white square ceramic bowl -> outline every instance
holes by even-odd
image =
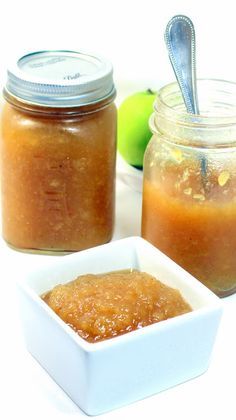
[[[121,240],[64,257],[39,272],[34,272],[25,278],[19,279],[20,306],[26,343],[29,351],[81,409],[90,415],[96,415],[143,398],[200,375],[207,369],[221,315],[221,301],[203,285],[146,241],[138,237]],[[108,340],[96,343],[88,343],[80,337],[55,314],[41,299],[40,295],[58,284],[67,282],[82,274],[89,273],[101,273],[128,268],[136,268],[150,273],[163,282],[180,290],[183,296],[193,307],[194,311]]]

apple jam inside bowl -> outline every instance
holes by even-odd
[[[72,282],[57,286],[43,296],[43,300],[75,331],[83,338],[90,342],[95,342],[121,335],[157,322],[183,314],[191,311],[191,307],[182,297],[179,291],[162,283],[152,276],[146,273],[135,270],[122,270],[120,271],[97,275],[91,274],[80,276]]]

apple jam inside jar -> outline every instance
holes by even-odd
[[[143,203],[142,216],[142,236],[148,240],[198,279],[219,296],[226,296],[236,292],[236,260],[235,256],[236,242],[236,85],[230,82],[211,80],[198,80],[200,115],[190,115],[186,113],[180,92],[176,84],[170,84],[159,91],[155,105],[155,111],[150,121],[153,137],[146,150],[144,164]]]
[[[108,242],[112,238],[114,219],[115,167],[116,153],[116,108],[114,104],[115,90],[112,77],[112,69],[111,64],[97,57],[71,52],[52,51],[30,54],[21,58],[14,69],[8,72],[8,81],[4,91],[5,103],[2,115],[1,169],[2,173],[2,227],[4,240],[15,248],[29,251],[52,252],[67,252],[80,250]]]

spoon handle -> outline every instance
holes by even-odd
[[[171,63],[183,96],[184,102],[188,113],[195,114],[199,114],[198,102],[196,84],[195,46],[195,30],[192,21],[187,17],[183,15],[176,15],[171,19],[167,25],[165,33],[165,39]]]

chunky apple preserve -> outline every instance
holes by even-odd
[[[191,115],[184,112],[182,102],[182,98],[175,84],[164,87],[158,94],[154,114],[151,120],[151,125],[154,135],[146,151],[144,165],[143,203],[142,224],[142,236],[153,244],[193,275],[219,296],[226,296],[236,291],[236,260],[235,256],[236,242],[236,85],[221,81],[199,81],[199,91],[202,109],[202,115]]]
[[[90,274],[80,276],[73,281],[66,284],[57,286],[42,297],[45,302],[54,310],[56,314],[84,339],[92,343],[118,336],[160,321],[183,314],[192,310],[190,306],[182,297],[179,291],[165,285],[152,276],[144,272],[124,270],[105,274],[94,275]]]
[[[43,51],[23,56],[17,63],[13,71],[8,71],[8,80],[4,91],[5,103],[2,114],[2,145],[1,149],[2,191],[2,226],[3,236],[8,244],[18,249],[48,252],[64,252],[80,250],[108,242],[112,236],[114,220],[114,196],[116,141],[116,109],[114,104],[115,90],[113,82],[111,65],[103,59],[80,53],[65,51]]]
[[[142,229],[143,237],[147,239],[215,292],[220,295],[224,295],[225,291],[231,291],[235,289],[236,275],[236,261],[235,257],[236,241],[236,203],[234,199],[236,192],[236,183],[233,188],[227,172],[209,175],[208,182],[214,183],[215,189],[205,194],[203,189],[199,189],[195,170],[189,166],[185,173],[186,180],[179,176],[181,172],[177,169],[169,168],[169,178],[166,173],[166,181],[158,182],[145,180],[143,194],[143,206]],[[220,184],[221,180],[226,184]]]
[[[65,116],[61,115],[36,115],[22,110],[7,103],[3,110],[2,163],[2,193],[3,237],[11,245],[17,248],[30,249],[68,251],[79,250],[107,242],[111,239],[114,219],[114,190],[115,168],[116,134],[116,110],[113,103],[88,115]]]

